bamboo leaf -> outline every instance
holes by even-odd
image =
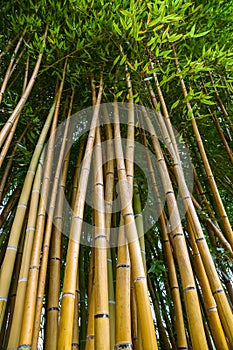
[[[120,29],[116,23],[114,22],[113,21],[113,26],[116,32],[121,36],[122,36],[122,33]]]

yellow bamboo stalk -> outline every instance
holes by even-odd
[[[63,138],[55,173],[53,181],[53,185],[51,191],[49,205],[47,211],[48,214],[45,231],[42,252],[42,256],[40,268],[40,272],[38,285],[36,307],[36,312],[35,317],[33,334],[32,349],[37,349],[37,345],[40,328],[41,316],[43,301],[44,292],[46,280],[46,274],[48,262],[50,242],[55,208],[57,196],[57,191],[59,183],[64,157],[67,141],[67,136],[68,132],[73,100],[71,98],[71,102],[65,126]],[[53,162],[53,152],[55,144],[56,136],[56,125],[57,123],[61,97],[65,80],[67,61],[66,59],[63,70],[63,75],[61,83],[59,89],[57,103],[55,112],[54,117],[48,148],[48,158],[51,163]]]
[[[45,217],[50,185],[52,166],[54,144],[55,138],[50,136],[48,147],[48,149],[45,162],[44,173],[41,189],[41,194],[36,225],[35,240],[34,240],[29,271],[27,288],[26,293],[25,300],[24,311],[21,330],[19,344],[22,349],[27,348],[29,344],[32,347],[33,332],[35,317],[38,317],[36,313],[37,291],[39,276],[40,259],[42,243],[44,238],[45,224]],[[53,136],[56,129],[57,122],[57,118],[58,114],[56,113],[52,124],[51,131],[51,135]]]
[[[83,138],[80,145],[78,156],[76,164],[74,178],[73,177],[72,195],[72,200],[71,205],[72,209],[74,208],[76,196],[77,191],[78,187],[78,182],[80,167],[83,155],[85,143],[85,139]]]
[[[60,279],[61,257],[61,251],[62,237],[61,237],[63,225],[63,215],[64,195],[64,190],[66,182],[69,160],[70,154],[70,150],[67,151],[63,164],[62,174],[59,182],[58,191],[58,197],[56,207],[55,209],[54,224],[52,236],[51,254],[50,259],[50,267],[49,269],[50,273],[48,293],[47,310],[47,314],[45,338],[45,349],[52,350],[57,350],[58,326],[59,300],[60,294]],[[70,116],[74,95],[73,91],[70,102],[70,107],[68,113]]]
[[[233,154],[230,148],[226,139],[223,131],[220,124],[217,116],[216,113],[212,112],[211,108],[209,107],[208,106],[208,111],[215,125],[221,139],[223,143],[225,149],[229,157],[232,164],[233,166]],[[208,92],[204,82],[204,80],[202,77],[201,79],[203,90],[207,95],[208,93]],[[214,88],[217,94],[218,94],[216,87],[214,86]],[[214,82],[212,81],[213,86],[214,84]],[[228,122],[230,122],[229,120],[228,118]],[[213,80],[213,78],[211,79]],[[221,99],[220,100],[221,102]]]
[[[26,289],[27,284],[30,261],[34,237],[37,212],[39,200],[39,196],[41,180],[42,174],[43,154],[38,165],[34,182],[31,196],[29,214],[23,251],[22,262],[20,271],[16,296],[15,306],[10,335],[7,349],[14,349],[18,347],[20,333],[20,329],[19,325],[21,325],[23,316],[24,305]]]
[[[95,316],[94,314],[95,322],[95,350],[109,350],[110,346],[109,312],[108,303],[108,290],[107,257],[107,237],[105,229],[104,195],[104,191],[102,167],[102,152],[99,128],[96,128],[96,139],[94,157],[94,195],[95,233],[94,239],[95,241]]]
[[[15,306],[16,294],[19,276],[22,259],[22,255],[25,238],[27,223],[28,216],[28,212],[27,212],[23,225],[22,229],[22,233],[20,238],[19,247],[16,258],[14,270],[14,278],[11,285],[9,296],[9,303],[7,312],[8,314],[6,331],[5,340],[5,345],[7,345],[9,338],[11,328],[12,324],[14,310]]]
[[[183,312],[182,307],[179,288],[176,271],[172,250],[171,243],[169,238],[168,225],[168,221],[161,201],[159,192],[153,168],[152,162],[147,149],[147,159],[149,172],[154,193],[157,199],[158,212],[162,214],[159,216],[159,220],[161,228],[163,238],[163,242],[165,258],[167,264],[168,270],[169,280],[174,307],[174,311],[175,319],[174,317],[175,324],[175,328],[177,339],[177,345],[178,349],[186,348],[188,347],[187,342],[185,329],[184,324]],[[143,143],[146,148],[147,146],[147,142],[145,132],[143,129]]]
[[[208,74],[209,72],[210,81],[211,79],[212,87],[214,88],[217,98],[218,101],[224,117],[230,127],[233,133],[233,124],[225,107],[218,92],[216,87],[215,84],[213,77],[213,76],[209,70]]]
[[[95,350],[95,321],[94,317],[95,313],[95,298],[96,300],[95,291],[95,284],[91,277],[91,282],[92,288],[90,292],[89,290],[88,297],[89,302],[88,305],[88,319],[87,330],[86,345],[85,350]]]
[[[142,339],[143,346],[148,349],[157,349],[157,345],[152,315],[148,294],[146,279],[140,249],[135,221],[130,198],[129,197],[128,184],[127,180],[120,134],[118,105],[115,102],[114,107],[114,130],[116,159],[119,182],[120,193],[122,213],[126,230],[126,234],[129,244],[129,249],[132,266],[132,275],[135,288],[136,296]]]
[[[129,254],[127,241],[125,236],[124,227],[124,221],[122,216],[119,229],[118,246],[118,250],[116,278],[116,342],[115,349],[128,348],[132,348],[131,327],[131,319],[130,296],[130,290],[131,270]]]
[[[145,110],[144,117],[150,132],[152,143],[157,159],[161,178],[166,196],[166,201],[170,217],[170,221],[172,229],[172,238],[174,242],[179,268],[181,276],[184,296],[192,343],[194,349],[199,349],[200,345],[204,349],[208,348],[204,331],[202,319],[195,283],[193,274],[182,227],[179,213],[172,185],[165,161],[153,126]]]
[[[138,185],[135,180],[134,182],[134,191],[133,200],[135,217],[135,221],[137,229],[139,240],[141,251],[143,262],[145,272],[146,274],[146,256],[145,245],[144,232],[144,228],[143,221],[141,203],[139,190]]]
[[[195,237],[191,223],[187,220],[187,227],[190,233],[192,249],[193,250],[194,262],[195,270],[201,286],[204,303],[211,331],[214,341],[215,345],[217,349],[227,350],[228,348],[227,342],[225,336],[218,313],[216,305],[209,283],[202,261],[195,239]]]
[[[72,341],[72,324],[70,324],[70,319],[73,319],[74,311],[74,300],[76,285],[78,262],[79,248],[79,244],[82,226],[82,221],[85,201],[85,197],[90,169],[90,165],[95,134],[95,129],[97,124],[99,109],[102,93],[102,75],[101,77],[100,86],[96,105],[93,110],[93,116],[87,143],[82,169],[80,176],[79,185],[76,198],[70,232],[70,237],[67,254],[66,265],[63,288],[63,292],[60,323],[58,344],[58,348],[70,350]]]
[[[227,238],[233,248],[233,234],[229,220],[227,214],[223,205],[222,200],[219,194],[215,180],[208,160],[204,147],[200,133],[194,116],[191,105],[188,101],[186,106],[191,113],[191,122],[196,139],[200,153],[203,163],[207,176],[211,189],[212,193],[214,197],[223,227]],[[185,99],[188,95],[187,90],[182,75],[180,74],[179,78],[183,93]],[[173,53],[174,55],[178,73],[181,73],[181,68],[180,70],[179,64],[174,46],[172,44]]]
[[[196,209],[200,211],[203,216],[203,217],[207,217],[204,219],[205,222],[214,234],[219,240],[219,241],[226,251],[229,252],[230,256],[233,257],[233,252],[231,247],[229,243],[224,236],[220,230],[213,222],[210,218],[208,218],[204,211],[203,212],[202,208],[192,194],[192,200],[194,204]]]
[[[197,214],[194,208],[188,188],[184,178],[180,163],[176,161],[176,156],[170,143],[168,146],[174,160],[174,170],[179,187],[182,198],[185,206],[186,212],[190,221],[195,229],[195,233],[199,248],[206,270],[211,286],[214,286],[213,294],[215,290],[220,290],[221,296],[216,295],[216,302],[220,303],[218,304],[221,320],[223,323],[225,331],[230,340],[232,337],[229,327],[229,323],[233,323],[232,313],[230,312],[230,308],[222,287],[210,253],[202,231],[202,229],[198,219]],[[224,305],[224,310],[225,310],[223,315],[223,303]]]
[[[12,276],[15,258],[19,239],[26,211],[29,198],[31,193],[31,189],[35,174],[35,171],[37,167],[39,158],[51,123],[54,111],[55,104],[53,104],[46,121],[33,154],[25,180],[17,209],[11,230],[8,244],[8,248],[6,253],[1,267],[0,284],[0,326],[4,315],[7,298]]]
[[[79,348],[79,280],[77,277],[77,287],[75,297],[74,317],[73,324],[73,328],[72,345],[72,350],[80,349]]]
[[[107,152],[107,163],[105,169],[105,195],[104,199],[105,203],[105,226],[107,237],[107,242],[109,242],[111,247],[111,230],[112,212],[112,208],[114,181],[114,148],[112,130],[109,119],[108,114],[107,108],[104,108],[104,116],[106,124],[106,130]],[[113,280],[113,269],[111,253],[110,247],[107,252],[108,276],[108,284],[109,306],[110,328],[110,349],[114,350],[115,340],[115,300]]]

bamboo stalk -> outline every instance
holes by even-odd
[[[59,182],[56,209],[55,207],[54,225],[52,235],[51,251],[50,260],[50,273],[48,293],[47,312],[46,332],[45,343],[45,348],[50,350],[57,349],[58,327],[58,314],[60,310],[59,307],[60,285],[60,279],[61,271],[60,273],[61,263],[61,237],[63,226],[63,219],[64,191],[67,175],[69,158],[70,154],[69,149],[65,157],[63,164],[62,174]],[[74,91],[71,97],[69,110],[68,113],[68,118],[70,118],[74,95]],[[77,342],[76,338],[73,342]],[[65,140],[66,135],[64,135]],[[75,315],[78,317],[78,314]],[[77,304],[76,309],[77,311]]]
[[[98,115],[102,92],[102,76],[96,105],[93,111],[93,116],[89,134],[81,173],[79,183],[73,215],[70,232],[70,237],[67,254],[66,265],[63,288],[63,293],[61,311],[60,327],[59,331],[58,348],[70,350],[72,339],[72,324],[70,324],[70,319],[73,319],[74,311],[74,299],[76,286],[77,270],[78,266],[79,244],[82,226],[82,221],[84,209],[85,197],[90,169],[90,165],[94,140],[95,134],[95,130],[98,120]]]
[[[111,247],[111,231],[112,211],[112,207],[114,183],[114,148],[112,130],[109,119],[108,114],[107,108],[104,108],[104,116],[106,123],[106,130],[107,152],[107,162],[104,174],[105,176],[105,194],[104,198],[105,204],[105,226],[108,245],[109,243]],[[116,317],[115,312],[115,300],[113,278],[113,268],[111,252],[111,248],[109,248],[107,252],[108,276],[108,284],[109,306],[110,328],[110,349],[114,350],[115,340],[115,321]]]
[[[192,249],[193,250],[194,262],[195,269],[201,286],[203,298],[211,331],[214,341],[215,345],[217,349],[228,349],[228,347],[221,323],[218,313],[216,305],[209,283],[202,261],[195,239],[195,236],[193,232],[193,228],[188,220],[187,222],[187,226],[190,233]]]
[[[130,288],[131,270],[129,254],[128,250],[128,246],[125,235],[124,229],[124,225],[123,217],[121,217],[120,228],[119,226],[118,249],[118,256],[117,260],[116,273],[116,342],[115,349],[128,348],[132,348],[131,329],[131,321],[130,298]]]
[[[4,51],[3,50],[0,54],[0,61],[4,55],[10,50],[10,48],[18,38],[18,35],[17,35],[11,40],[10,40]]]
[[[90,319],[89,320],[90,308],[93,307],[90,318],[93,325],[93,331],[91,331],[91,343],[95,344],[94,343],[94,304],[91,307],[92,300],[91,301],[92,295],[92,291],[94,288],[94,248],[92,248],[90,260],[90,266],[89,275],[88,288],[86,287],[86,283],[85,278],[86,277],[85,264],[86,259],[85,252],[85,247],[81,245],[80,249],[79,260],[78,270],[79,268],[79,277],[80,299],[80,327],[79,334],[80,350],[84,350],[87,345],[88,341],[89,329],[88,327]],[[87,297],[87,288],[88,289],[88,299]],[[86,305],[88,300],[88,306]],[[94,293],[93,296],[94,299]]]
[[[39,70],[43,55],[43,50],[39,55],[37,61],[30,79],[25,90],[20,99],[12,114],[2,129],[0,133],[0,147],[2,147],[3,143],[5,140],[7,136],[10,131],[15,120],[18,116],[22,110],[30,94],[33,87]],[[45,46],[45,44],[48,31],[48,25],[46,25],[43,42],[43,49]]]
[[[216,202],[221,221],[225,231],[228,240],[233,248],[233,234],[230,223],[217,188],[217,186],[208,160],[200,134],[198,128],[191,106],[189,102],[187,102],[187,108],[192,114],[191,122],[194,132],[198,146],[208,179],[214,198]],[[184,96],[187,97],[188,93],[183,79],[181,75],[179,76],[180,82]],[[175,50],[174,45],[172,47],[174,55],[178,73],[181,72]]]
[[[153,188],[154,193],[157,200],[158,212],[162,214],[159,216],[159,220],[162,232],[163,240],[163,244],[166,263],[168,268],[168,272],[171,291],[173,301],[174,305],[175,323],[175,328],[177,339],[177,348],[180,349],[188,347],[186,337],[182,307],[180,294],[175,265],[172,250],[171,243],[169,238],[168,225],[168,221],[164,210],[161,201],[155,176],[151,159],[147,149],[147,159],[149,171]],[[143,131],[143,143],[146,148],[147,146],[147,142],[144,129]]]
[[[49,193],[51,176],[54,144],[55,140],[54,135],[56,129],[58,113],[57,105],[58,101],[54,107],[56,110],[53,120],[50,133],[52,137],[50,137],[48,145],[48,149],[46,157],[43,178],[41,188],[41,194],[36,225],[35,238],[33,246],[29,271],[27,288],[26,292],[25,301],[24,312],[21,331],[19,343],[21,349],[27,348],[28,344],[32,345],[33,338],[34,332],[34,326],[35,318],[38,318],[38,314],[36,312],[36,303],[38,302],[37,295],[37,291],[39,278],[40,262],[40,255],[45,232],[45,219],[46,212]],[[37,337],[36,332],[34,337]],[[46,230],[48,230],[47,225]],[[44,298],[40,296],[40,298]]]
[[[3,162],[11,144],[12,139],[14,135],[19,119],[20,115],[20,113],[15,120],[7,138],[1,151],[0,158],[0,169],[1,167]],[[24,80],[23,91],[21,92],[24,92],[26,87],[28,75],[28,71],[29,59],[27,59],[26,67],[25,71]],[[20,135],[20,140],[24,137],[30,125],[30,123],[29,123],[24,130],[21,136]],[[17,144],[15,147],[15,152],[13,151],[14,154],[16,152],[17,146]]]
[[[230,118],[222,101],[215,85],[214,81],[213,76],[209,70],[209,76],[213,87],[216,94],[217,99],[219,103],[219,105],[222,111],[224,117],[232,131],[233,133],[233,124],[230,119]]]
[[[233,155],[231,150],[225,137],[222,129],[217,117],[216,113],[213,113],[211,109],[211,108],[208,107],[208,110],[214,123],[222,141],[226,151],[229,157],[232,164],[233,164]],[[204,82],[203,78],[201,79],[202,83],[202,86],[205,93],[207,94],[207,90],[205,85]]]
[[[128,193],[128,189],[126,173],[124,162],[119,125],[119,116],[117,103],[114,103],[114,125],[115,147],[116,154],[120,193],[122,213],[126,230],[126,234],[129,244],[129,249],[132,266],[132,276],[135,287],[138,311],[140,322],[140,327],[142,335],[142,342],[144,347],[149,349],[150,348],[157,349],[157,345],[149,299],[145,275],[137,233],[131,202]]]
[[[91,277],[91,284],[92,288],[90,292],[89,290],[88,297],[89,302],[88,305],[88,319],[87,330],[86,345],[85,350],[94,350],[95,348],[95,321],[94,317],[95,311],[95,298],[96,300],[95,293],[95,284]],[[92,253],[92,261],[94,260],[93,255]]]
[[[35,171],[37,167],[39,158],[51,123],[54,111],[55,105],[53,105],[50,111],[40,136],[33,155],[29,167],[29,169],[26,176],[14,220],[11,230],[10,235],[8,246],[9,247],[5,255],[3,263],[1,267],[0,286],[0,326],[3,318],[10,284],[13,271],[14,264],[18,243],[24,219],[29,198],[31,191],[32,184],[34,179]]]
[[[15,58],[21,45],[23,38],[26,32],[26,28],[25,28],[22,34],[19,39],[14,51],[11,57],[11,59],[6,72],[5,75],[4,79],[1,86],[0,93],[0,104],[2,101],[3,95],[5,91],[7,84],[10,78],[12,72],[12,68],[15,60]]]
[[[198,349],[201,345],[203,349],[207,349],[207,345],[203,327],[203,325],[195,283],[189,258],[186,244],[178,210],[171,181],[168,172],[165,161],[153,126],[145,111],[144,117],[150,132],[152,142],[157,159],[161,178],[165,192],[167,205],[170,216],[170,222],[172,229],[172,239],[174,242],[180,272],[181,276],[187,314],[192,342],[193,347]]]
[[[5,205],[3,210],[0,216],[0,228],[1,228],[7,218],[9,218],[10,213],[12,213],[15,208],[18,201],[20,195],[21,189],[20,187],[19,187],[15,189]]]
[[[94,187],[94,208],[96,208],[94,212],[95,216],[95,237],[94,235],[95,243],[95,313],[94,317],[95,321],[95,350],[109,350],[110,346],[109,312],[108,303],[108,283],[107,276],[108,278],[107,269],[107,235],[105,229],[104,195],[104,191],[102,167],[102,154],[99,127],[96,130],[96,139],[94,157],[94,172],[95,176]]]
[[[38,165],[33,186],[32,190],[28,220],[26,232],[26,236],[23,251],[22,262],[18,282],[17,290],[16,295],[15,308],[12,322],[10,335],[7,349],[14,349],[18,347],[20,332],[21,327],[18,326],[21,325],[23,316],[24,305],[26,288],[28,279],[28,275],[31,255],[28,253],[32,251],[33,242],[34,238],[35,228],[39,198],[40,187],[42,174],[43,154],[42,155]]]

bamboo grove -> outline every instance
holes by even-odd
[[[132,349],[136,350],[201,349],[233,350],[233,236],[232,231],[233,161],[232,148],[233,118],[233,80],[232,27],[231,18],[233,3],[222,1],[144,0],[121,0],[113,2],[88,0],[8,1],[1,6],[0,37],[0,127],[0,343],[2,349],[58,349],[105,350]]]

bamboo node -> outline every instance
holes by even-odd
[[[32,346],[29,344],[21,344],[23,345],[19,345],[18,348],[19,349],[31,349]]]
[[[177,286],[173,286],[172,285],[171,290],[175,289],[179,289],[179,287]]]
[[[18,207],[19,208],[20,207],[27,208],[27,205],[23,204],[18,204],[17,208]]]
[[[5,297],[0,297],[0,301],[5,301],[6,303],[8,299]]]
[[[86,340],[93,340],[95,338],[94,335],[88,335],[86,338]],[[81,341],[82,343],[82,340]],[[84,342],[84,341],[83,340],[83,342]]]
[[[7,249],[8,250],[13,250],[17,252],[17,247],[12,246],[8,246]]]
[[[133,349],[132,344],[130,343],[121,343],[116,345],[115,346],[115,350],[122,349]]]
[[[59,311],[59,308],[57,307],[51,307],[46,309],[48,310],[46,311]]]
[[[134,216],[134,214],[132,213],[127,213],[123,215],[123,217],[130,216]]]
[[[39,270],[39,267],[37,266],[31,266],[30,265],[29,270]]]
[[[199,237],[201,238],[197,238],[196,241],[196,242],[204,240],[204,237]]]
[[[183,289],[184,292],[190,290],[196,290],[196,287],[192,286],[190,286]]]
[[[183,233],[175,233],[177,234],[173,235],[173,239],[178,236],[183,236]]]
[[[101,313],[99,314],[95,314],[94,317],[95,319],[102,318],[109,318],[109,314],[105,313]]]
[[[75,297],[74,293],[70,292],[65,292],[67,293],[63,293],[62,298],[65,297],[71,297],[75,299]]]
[[[28,278],[20,278],[22,279],[18,279],[18,283],[25,282],[29,281],[28,280]]]
[[[224,290],[222,289],[218,289],[214,291],[213,290],[213,295],[224,292]]]
[[[130,268],[130,265],[128,264],[119,264],[115,267],[118,269],[119,268]]]
[[[216,312],[217,310],[216,306],[214,307],[212,307],[206,310],[209,312]]]
[[[76,347],[79,348],[79,344],[77,343],[72,343],[72,347]]]
[[[136,217],[140,217],[144,216],[140,213],[134,215],[136,219]]]
[[[135,283],[141,281],[141,280],[145,280],[146,278],[144,276],[140,276],[136,278],[135,278],[133,282]]]
[[[95,240],[103,238],[106,239],[108,237],[105,235],[100,235],[94,238]]]
[[[35,231],[35,227],[28,227],[26,230],[27,232],[30,231]]]
[[[62,261],[61,260],[61,258],[55,257],[51,257],[50,260]]]

